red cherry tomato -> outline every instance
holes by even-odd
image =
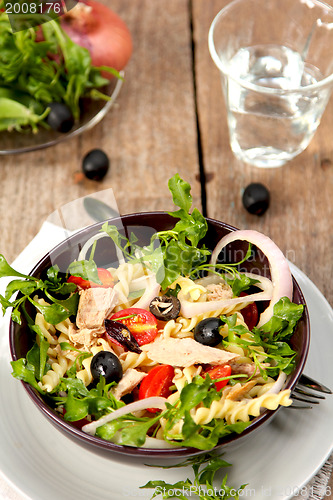
[[[244,320],[250,331],[257,325],[259,316],[257,306],[255,302],[249,304],[240,311],[243,316]],[[241,292],[240,296],[244,296],[248,295],[244,292]]]
[[[154,340],[158,333],[157,321],[154,315],[148,311],[143,309],[137,308],[129,308],[117,312],[110,317],[111,321],[112,320],[118,321],[126,325],[140,346],[141,345],[148,344]]]
[[[206,376],[208,374],[212,380],[215,380],[223,377],[227,377],[231,375],[231,366],[226,364],[224,365],[219,365],[212,368],[205,372]],[[218,391],[224,387],[228,382],[227,378],[226,380],[223,380],[215,382],[215,386]]]
[[[85,289],[97,287],[102,287],[104,288],[113,287],[114,281],[112,274],[108,270],[104,268],[97,268],[98,276],[102,284],[99,284],[92,281],[86,280],[78,276],[69,276],[67,282],[75,284],[82,289]]]
[[[171,393],[170,387],[174,376],[174,368],[170,365],[159,365],[154,367],[142,381],[139,388],[139,399],[144,399],[150,397],[159,396],[167,398]],[[149,408],[148,411],[152,413],[155,413],[159,410],[155,408]]]

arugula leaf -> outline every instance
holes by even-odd
[[[241,292],[247,290],[252,286],[257,285],[255,284],[259,282],[259,280],[252,278],[249,277],[244,274],[236,274],[233,278],[229,279],[231,278],[224,277],[225,281],[231,286],[233,292],[233,296],[236,297],[240,296]]]
[[[180,208],[186,216],[187,216],[192,204],[192,197],[190,193],[191,187],[189,183],[180,178],[178,173],[168,180],[168,187],[172,195],[173,200],[174,204]],[[174,217],[179,217],[178,213],[177,215]]]
[[[122,251],[126,259],[132,262],[140,261],[155,272],[163,290],[164,290],[180,276],[188,276],[205,262],[210,255],[210,251],[203,246],[198,248],[199,241],[205,236],[208,226],[206,220],[195,207],[191,214],[192,197],[190,193],[190,185],[180,178],[179,174],[175,174],[168,182],[174,203],[181,208],[168,214],[180,219],[171,230],[157,232],[153,236],[148,246],[140,247],[133,238],[129,239],[120,234],[116,226],[110,226],[106,222],[102,227],[102,231],[106,232]],[[137,252],[141,257],[136,257]]]
[[[37,284],[36,281],[26,280],[28,281],[17,280],[13,280],[8,284],[6,288],[5,295],[6,299],[10,299],[15,293],[19,291],[24,295],[30,295],[35,292],[37,288]]]
[[[274,338],[276,340],[286,340],[290,338],[297,323],[303,314],[304,306],[301,304],[296,304],[290,301],[288,297],[282,297],[274,306],[273,311],[273,315],[269,321],[259,329],[262,333],[267,334],[270,339]]]
[[[55,325],[63,321],[69,317],[69,310],[64,307],[60,304],[55,303],[50,305],[43,305],[36,301],[28,297],[29,300],[35,307],[44,317],[46,322]]]
[[[48,280],[53,283],[59,283],[60,280],[59,275],[60,268],[56,265],[54,265],[47,269],[47,272],[46,272]]]
[[[79,297],[77,293],[71,293],[77,290],[75,284],[63,282],[63,278],[59,276],[59,270],[55,267],[49,269],[47,275],[49,279],[44,281],[40,279],[20,273],[13,269],[7,262],[3,255],[0,255],[0,278],[5,277],[14,276],[23,279],[17,279],[13,280],[7,285],[4,297],[0,294],[0,301],[4,314],[7,308],[13,308],[11,316],[14,321],[21,325],[21,310],[23,310],[28,322],[32,322],[27,313],[24,307],[25,300],[29,300],[35,308],[43,314],[47,322],[54,325],[59,323],[78,311],[77,309]],[[32,298],[37,292],[43,292],[52,303],[44,306]],[[20,292],[22,296],[11,301],[11,299],[16,292]],[[54,294],[68,296],[64,299],[57,299]]]
[[[12,375],[16,378],[27,383],[33,387],[42,394],[46,394],[39,386],[35,376],[35,367],[29,363],[23,358],[19,359],[14,361],[11,361],[11,365],[13,369]]]
[[[68,395],[66,399],[65,407],[66,411],[65,416],[65,420],[70,421],[75,421],[80,420],[86,417],[89,413],[89,398],[78,398],[73,395],[77,392],[70,389],[68,391]]]
[[[242,338],[242,335],[250,331],[243,325],[236,325],[236,315],[230,316],[221,315],[221,320],[227,324],[228,328],[228,334],[223,341],[224,346],[235,343],[240,345],[245,351],[247,356],[253,359],[262,376],[266,379],[268,374],[273,377],[277,376],[281,370],[287,374],[292,372],[295,366],[295,360],[296,354],[286,341],[290,338],[298,321],[302,315],[304,307],[301,305],[292,303],[287,297],[283,297],[274,305],[272,318],[265,324],[259,328],[255,326],[251,332],[252,340]],[[258,346],[264,349],[267,360],[272,366],[264,367],[257,360]]]
[[[67,394],[63,396],[56,396],[52,399],[58,403],[64,405],[65,409],[65,419],[69,421],[75,421],[80,420],[88,415],[92,415],[97,419],[106,413],[119,408],[125,404],[114,397],[110,389],[113,384],[105,384],[105,379],[101,376],[101,381],[93,388],[89,390],[84,384],[82,380],[71,376],[70,370],[68,370],[65,377],[61,378],[59,386],[55,392],[66,392]]]
[[[70,264],[68,268],[68,272],[74,276],[78,276],[84,279],[89,281],[93,281],[99,284],[102,284],[98,276],[97,265],[93,260],[82,260],[80,261],[75,261]]]
[[[35,377],[39,380],[41,380],[46,371],[50,368],[47,363],[48,357],[47,352],[50,345],[44,336],[41,329],[38,325],[30,325],[30,329],[36,333],[39,338],[39,347],[36,341],[32,348],[27,354],[26,358],[29,363],[34,366]]]
[[[0,256],[0,277],[15,277],[13,276],[24,278],[36,280],[36,278],[31,278],[31,277],[24,274],[20,273],[12,268],[7,262],[5,258],[1,253]]]
[[[64,310],[65,310],[66,318],[72,315],[76,315],[78,307],[79,299],[79,294],[75,293],[69,296],[68,298],[61,300],[54,298],[46,289],[44,290],[46,297],[48,297],[54,304],[54,305],[51,305],[54,313],[55,309],[55,305],[56,304],[59,306]],[[56,324],[58,323],[53,323]]]
[[[159,467],[165,469],[192,466],[193,479],[189,478],[178,481],[174,484],[168,483],[162,480],[151,480],[139,488],[144,489],[153,489],[155,490],[150,500],[161,494],[163,499],[177,498],[186,499],[193,495],[202,500],[215,500],[232,498],[236,500],[240,500],[241,492],[246,487],[246,483],[237,488],[227,486],[227,474],[225,474],[220,485],[215,486],[214,482],[217,473],[232,465],[213,452],[211,453],[204,454],[188,459],[183,462],[173,465],[163,466],[165,465],[154,465],[151,467]]]
[[[144,445],[149,429],[160,419],[160,414],[154,418],[150,418],[145,422],[132,422],[123,429],[121,433],[121,440],[122,444],[132,446],[141,447]]]
[[[192,197],[190,193],[191,188],[189,183],[180,178],[179,174],[175,174],[168,182],[168,186],[172,196],[174,204],[180,208],[179,210],[172,212],[167,212],[172,216],[181,219],[176,224],[172,231],[180,234],[182,233],[191,243],[192,247],[197,247],[198,243],[206,234],[208,227],[206,220],[198,209],[194,208],[191,214],[190,213],[192,202]]]

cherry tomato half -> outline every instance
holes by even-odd
[[[212,380],[215,380],[223,377],[227,377],[231,375],[231,366],[226,364],[224,365],[219,365],[212,368],[205,372],[206,376],[208,374]],[[218,391],[224,387],[228,382],[227,378],[226,380],[222,380],[215,382],[215,386]]]
[[[114,281],[112,274],[108,270],[104,268],[97,268],[98,276],[102,284],[99,284],[92,281],[86,280],[78,276],[69,276],[67,282],[75,284],[82,289],[102,287],[104,288],[113,287]]]
[[[174,368],[170,365],[159,365],[154,367],[142,381],[139,388],[139,399],[146,399],[144,398],[159,396],[167,398],[171,393],[170,387],[174,376]],[[148,411],[152,413],[155,413],[159,410],[155,408],[149,408]]]
[[[148,344],[154,340],[158,333],[157,321],[154,315],[148,311],[144,309],[136,308],[129,308],[117,312],[110,317],[111,320],[119,321],[125,325],[130,331],[140,346],[141,345]]]
[[[243,316],[244,320],[250,331],[257,325],[259,316],[257,306],[255,302],[249,304],[240,311]],[[244,292],[241,292],[240,296],[244,296],[248,295]]]

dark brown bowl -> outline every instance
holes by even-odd
[[[167,458],[185,457],[203,453],[202,451],[192,448],[181,447],[173,449],[153,449],[129,447],[115,444],[85,433],[60,417],[38,392],[29,385],[22,382],[29,396],[46,418],[60,430],[80,444],[98,453],[118,453],[135,457],[152,457],[157,456]],[[70,263],[77,257],[84,243],[101,229],[102,223],[97,223],[82,230],[61,243],[49,252],[34,268],[30,274],[39,277],[52,265],[57,264],[61,270],[65,271]],[[170,229],[174,226],[176,219],[163,212],[149,212],[127,215],[117,219],[112,219],[111,223],[124,228],[124,234],[134,233],[139,239],[138,243],[142,245],[148,243],[152,234],[157,231]],[[290,342],[293,349],[297,352],[296,367],[294,371],[288,378],[286,388],[293,389],[302,372],[307,357],[310,338],[310,330],[308,313],[303,295],[297,283],[293,277],[294,290],[293,295],[293,302],[305,305],[304,313],[298,324]],[[23,324],[22,326],[10,321],[10,348],[13,361],[25,356],[32,344],[29,329]],[[271,419],[277,411],[266,410],[258,417],[254,419],[241,435],[231,435],[221,439],[218,448],[237,442],[260,428]],[[236,228],[221,222],[208,218],[208,231],[204,241],[208,249],[213,250],[219,240],[225,235]],[[106,237],[98,241],[94,258],[99,266],[107,266],[116,262],[114,246],[110,238]],[[250,261],[244,264],[244,270],[250,270],[269,277],[269,267],[267,259],[258,248],[253,247],[253,254]],[[234,261],[235,255],[238,259],[246,251],[247,245],[237,242],[227,247],[227,254],[230,262]]]

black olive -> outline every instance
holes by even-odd
[[[115,340],[121,344],[124,348],[130,351],[135,352],[139,354],[142,352],[137,341],[130,331],[128,327],[120,322],[108,319],[105,319],[104,322],[105,327],[107,336],[113,341]]]
[[[48,104],[50,111],[46,118],[46,121],[50,127],[54,130],[58,132],[66,133],[70,131],[74,124],[74,119],[72,114],[70,110],[66,105],[62,103],[55,102]]]
[[[216,317],[211,317],[213,318],[208,318],[204,319],[197,324],[194,330],[194,339],[198,342],[204,345],[208,346],[213,347],[219,344],[222,339],[219,333],[219,328],[224,324],[221,319]]]
[[[249,213],[254,214],[259,216],[264,214],[268,208],[270,203],[270,194],[267,188],[263,184],[259,183],[250,183],[245,189],[242,197],[242,201],[245,208]]]
[[[105,377],[106,383],[117,382],[122,378],[123,374],[122,366],[117,356],[109,351],[101,351],[94,355],[91,362],[90,369],[94,381],[99,381],[101,376]]]
[[[172,296],[162,295],[164,296],[158,296],[153,299],[150,304],[149,309],[152,314],[159,320],[168,321],[177,318],[180,312],[180,306],[181,308],[180,302],[176,297]]]
[[[109,168],[109,160],[107,155],[102,150],[98,149],[93,149],[85,155],[84,159],[83,157],[82,168],[83,172],[88,179],[99,181],[103,179],[107,173]]]

